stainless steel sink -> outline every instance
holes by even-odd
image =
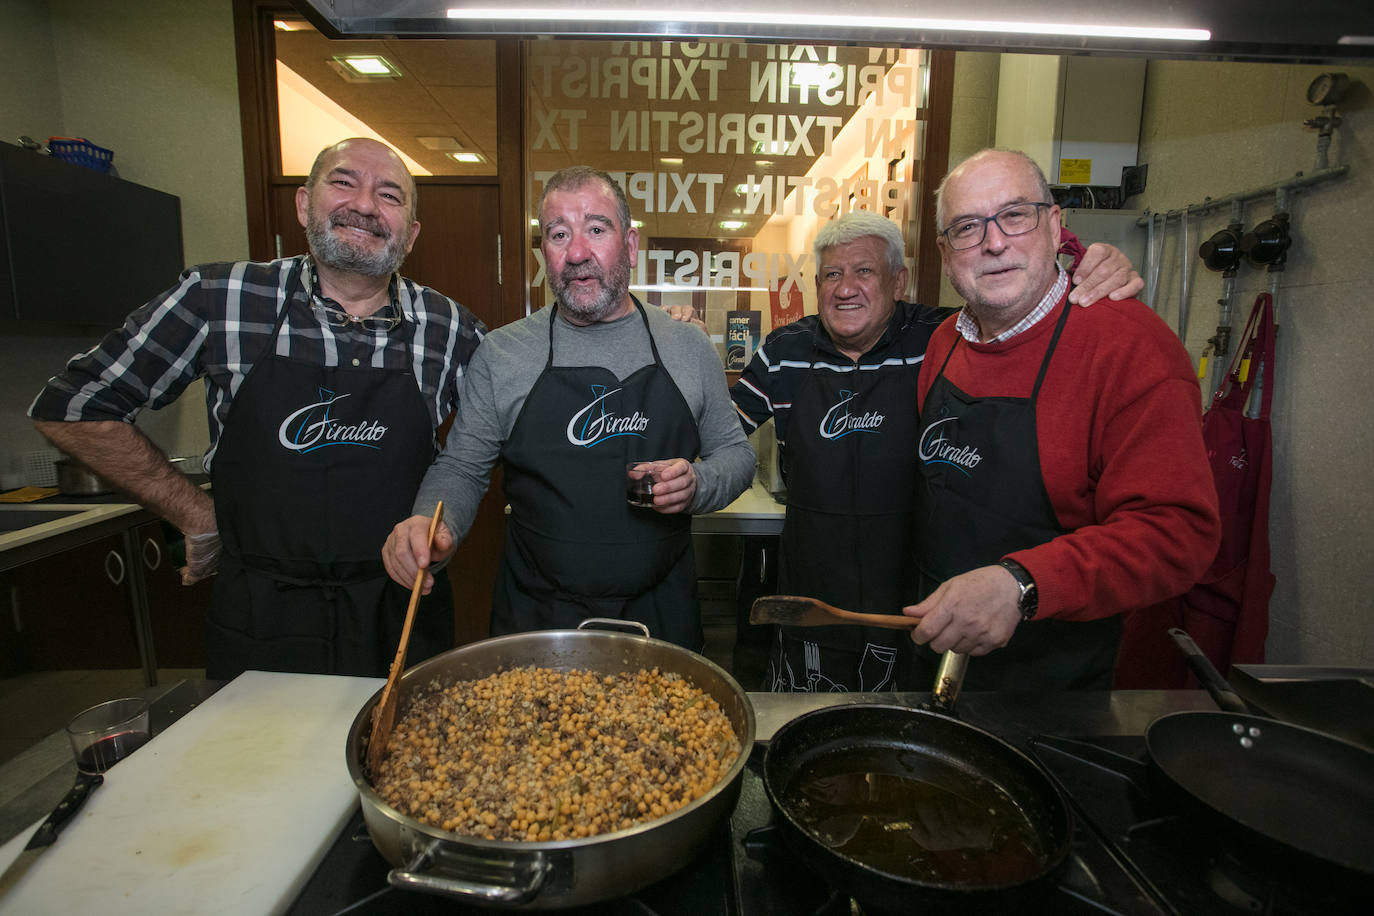
[[[26,506],[0,505],[0,534],[18,532],[34,526],[80,514],[87,509],[49,509],[31,508]]]

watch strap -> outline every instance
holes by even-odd
[[[1015,579],[1020,589],[1020,595],[1018,601],[1018,609],[1023,621],[1033,619],[1038,609],[1038,591],[1033,576],[1020,563],[1010,559],[1002,559],[998,565],[1007,570]]]

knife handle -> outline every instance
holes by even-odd
[[[103,774],[79,774],[76,782],[30,839],[25,848],[27,850],[45,847],[55,842],[59,833],[82,806],[92,790],[103,783]]]

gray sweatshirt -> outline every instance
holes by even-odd
[[[489,332],[463,375],[458,411],[445,448],[425,476],[414,504],[414,514],[431,516],[439,499],[445,502],[445,521],[460,541],[465,536],[488,486],[491,470],[515,424],[527,396],[545,366],[549,351],[549,324],[554,309],[546,307],[532,315]],[[690,512],[698,514],[722,509],[748,488],[755,472],[755,455],[731,402],[719,356],[706,335],[695,325],[673,320],[657,307],[644,307],[662,362],[684,397],[696,421],[701,442],[701,458],[694,466],[698,484]],[[638,309],[616,321],[580,327],[567,323],[559,312],[553,331],[556,366],[605,366],[622,380],[654,360]]]

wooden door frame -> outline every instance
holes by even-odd
[[[249,255],[253,260],[271,260],[277,256],[271,218],[273,188],[280,185],[299,186],[304,176],[280,175],[277,152],[280,146],[276,97],[273,15],[298,12],[283,0],[232,0],[240,107]],[[529,244],[529,231],[525,218],[525,153],[523,139],[523,106],[524,64],[522,44],[518,39],[496,39],[497,176],[438,176],[417,178],[417,185],[436,184],[496,185],[500,203],[498,246],[500,253],[500,325],[527,315],[528,297],[523,253]]]

